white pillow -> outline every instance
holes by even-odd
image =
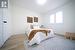
[[[34,29],[38,29],[40,27],[38,25],[34,25],[33,28]]]

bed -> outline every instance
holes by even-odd
[[[54,37],[54,34],[52,29],[42,28],[37,28],[35,29],[30,29],[30,31],[28,33],[28,37],[29,45],[33,45],[35,43],[39,44],[42,40],[52,37]]]
[[[29,45],[33,45],[35,43],[39,44],[42,40],[52,37],[54,37],[54,34],[53,29],[45,28],[44,27],[42,28],[37,25],[30,25],[28,28],[27,26],[28,30],[26,28],[27,31],[26,32],[28,37]]]

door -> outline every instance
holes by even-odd
[[[7,8],[8,9],[6,5],[8,4],[6,4],[7,0],[0,0],[0,48],[2,46],[7,39],[8,35],[6,34],[8,34],[7,21],[7,14],[8,16],[7,12],[8,14],[7,10],[8,12]]]
[[[8,38],[9,34],[8,29],[9,29],[8,20],[8,9],[7,8],[3,8],[3,42],[5,42]]]
[[[3,34],[2,36],[3,32],[3,25],[2,18],[3,20],[2,15],[2,8],[0,8],[0,48],[3,44]]]

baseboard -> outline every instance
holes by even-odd
[[[65,37],[64,36],[64,35],[58,33],[54,33],[56,35]]]

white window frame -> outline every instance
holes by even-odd
[[[50,15],[50,23],[63,23],[63,12],[61,11],[59,11],[54,14],[52,14]],[[52,15],[53,15],[53,19],[52,16]]]

